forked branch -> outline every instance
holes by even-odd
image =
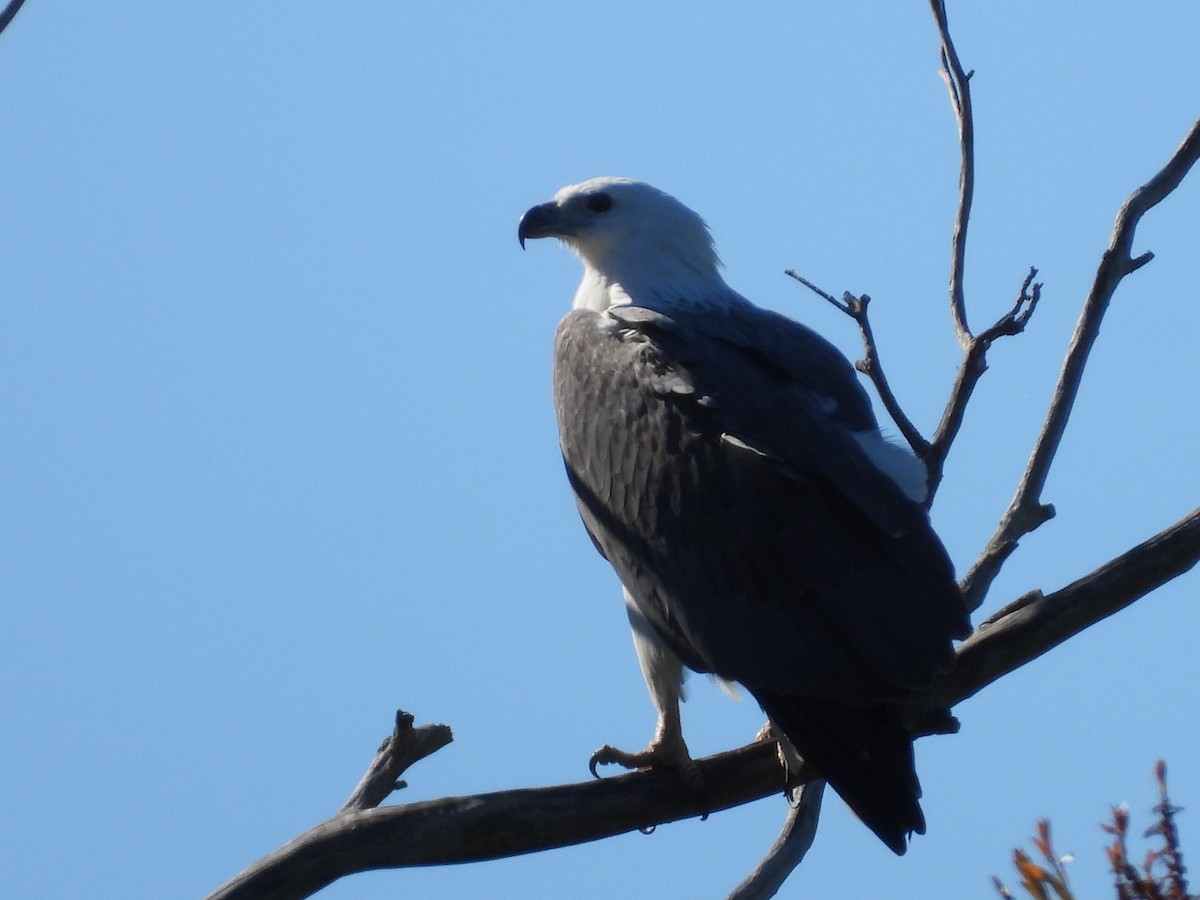
[[[1065,357],[1046,417],[1015,494],[991,539],[963,581],[963,588],[972,609],[979,606],[1003,564],[1014,551],[1020,538],[1037,528],[1053,515],[1053,508],[1041,500],[1042,492],[1077,396],[1089,354],[1098,336],[1101,323],[1114,293],[1124,277],[1140,268],[1154,257],[1148,252],[1133,258],[1131,250],[1136,228],[1144,214],[1175,190],[1200,156],[1200,121],[1199,117],[1170,159],[1154,177],[1129,195],[1117,215],[1108,247],[1104,252]]]
[[[575,784],[456,797],[341,813],[303,834],[260,861],[209,896],[208,900],[296,900],[308,897],[344,875],[375,869],[450,864],[508,857],[586,842],[737,806],[784,790],[784,777],[774,742],[763,741],[698,761],[706,789],[701,796],[686,786],[675,772],[639,772]],[[800,772],[801,780],[811,780],[813,772]]]
[[[904,412],[886,379],[866,309],[869,297],[856,298],[847,293],[841,302],[793,271],[786,272],[857,321],[866,356],[856,367],[871,379],[890,417],[927,469],[926,507],[931,505],[941,482],[948,453],[961,427],[970,398],[987,367],[986,354],[997,339],[1022,333],[1040,298],[1041,284],[1034,282],[1036,269],[1029,269],[1013,307],[988,328],[976,335],[969,327],[964,286],[967,236],[973,200],[975,178],[973,110],[970,89],[971,72],[964,70],[950,34],[944,0],[930,0],[940,41],[941,75],[948,88],[959,139],[960,156],[959,187],[952,238],[948,292],[952,322],[963,356],[940,421],[932,439],[926,439]]]
[[[792,269],[785,272],[858,323],[865,356],[854,366],[869,378],[890,417],[912,449],[924,462],[928,471],[926,505],[930,506],[941,482],[949,450],[961,427],[968,403],[981,377],[987,368],[986,353],[998,338],[1019,334],[1024,330],[1040,299],[1042,284],[1033,281],[1038,271],[1032,267],[1025,277],[1013,306],[994,323],[977,335],[969,335],[944,412],[932,440],[926,439],[905,412],[896,397],[885,374],[868,312],[871,299],[868,295],[855,296],[846,291],[840,301]]]
[[[986,354],[996,340],[1006,336],[1014,336],[1023,332],[1040,299],[1042,285],[1034,281],[1038,271],[1031,267],[1024,279],[1013,306],[989,327],[977,335],[969,337],[946,406],[927,453],[922,456],[929,472],[927,506],[931,504],[943,477],[945,462],[952,444],[961,429],[967,406],[981,377],[987,369]]]

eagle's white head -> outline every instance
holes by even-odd
[[[518,235],[523,247],[525,239],[558,237],[580,256],[586,269],[573,306],[601,310],[616,304],[632,304],[661,309],[682,304],[724,307],[741,300],[725,283],[718,271],[720,264],[704,219],[672,196],[642,181],[604,176],[562,188],[552,200],[529,209],[520,220]]]

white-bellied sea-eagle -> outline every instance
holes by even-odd
[[[554,353],[554,398],[567,474],[587,531],[622,582],[637,653],[660,719],[648,748],[635,754],[604,747],[595,760],[635,767],[666,765],[686,772],[691,764],[678,717],[684,666],[740,684],[758,700],[775,727],[891,849],[903,854],[909,834],[925,830],[910,733],[900,713],[903,702],[953,665],[952,639],[965,637],[970,626],[950,561],[924,510],[926,469],[914,455],[882,437],[866,393],[846,357],[811,329],[750,303],[724,283],[707,225],[675,198],[640,181],[600,178],[563,188],[551,201],[530,208],[520,220],[519,239],[558,237],[581,257],[585,270],[572,307],[557,330]]]

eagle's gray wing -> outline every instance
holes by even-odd
[[[851,432],[875,424],[850,370],[851,388],[797,380],[795,364],[789,369],[760,349],[713,336],[691,319],[645,312],[635,317],[575,311],[564,318],[556,340],[555,393],[564,458],[587,527],[648,618],[690,667],[763,688],[860,701],[893,697],[925,686],[952,663],[950,639],[968,631],[964,607],[946,554],[925,513],[868,459]],[[781,317],[765,320],[773,327],[801,327]],[[787,342],[764,334],[763,344]]]
[[[629,306],[600,313],[578,310],[565,317],[556,335],[554,389],[564,460],[586,528],[632,595],[643,617],[690,668],[742,683],[867,823],[902,853],[902,830],[923,830],[910,744],[889,704],[927,685],[953,664],[952,640],[970,629],[950,561],[922,509],[868,459],[853,433],[875,428],[869,404],[845,358],[803,326],[751,307],[746,314],[672,311],[671,316]],[[874,804],[897,804],[875,816]],[[882,797],[884,787],[900,794],[898,799]]]

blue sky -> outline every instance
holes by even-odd
[[[944,298],[958,149],[925,4],[560,4],[90,3],[31,0],[0,40],[0,705],[0,894],[17,897],[197,897],[335,810],[353,787],[399,707],[453,727],[457,741],[410,772],[403,800],[577,781],[599,743],[642,746],[654,726],[613,579],[578,523],[558,459],[549,393],[549,341],[578,279],[578,262],[547,242],[517,248],[516,219],[563,184],[606,173],[644,178],[677,195],[710,221],[732,285],[754,300],[807,321],[855,356],[853,324],[781,274],[793,267],[831,291],[867,292],[895,389],[920,428],[933,428],[958,358]],[[1028,334],[997,346],[950,463],[933,520],[964,571],[1006,506],[1040,421],[1060,360],[1119,203],[1166,160],[1200,110],[1200,7],[1188,0],[1155,4],[951,4],[955,40],[975,77],[979,181],[966,283],[973,325],[986,325],[1010,304],[1028,265],[1038,265],[1046,291]],[[1196,576],[1185,577],[958,707],[962,733],[917,745],[930,832],[897,860],[831,796],[815,847],[782,896],[983,897],[1040,816],[1050,816],[1082,896],[1105,896],[1099,824],[1111,803],[1129,801],[1138,827],[1149,823],[1154,760],[1167,757],[1177,801],[1200,809]],[[1060,516],[1024,542],[994,588],[985,613],[1033,587],[1057,588],[1189,512],[1200,498],[1194,340],[1200,328],[1200,177],[1195,174],[1141,226],[1134,248],[1158,254],[1116,296],[1046,494]],[[578,848],[489,864],[355,876],[328,889],[327,897],[720,897],[754,865],[783,819],[782,800]],[[763,717],[696,677],[683,717],[693,751],[708,754],[749,740]],[[1185,846],[1200,847],[1191,811],[1181,819]]]

